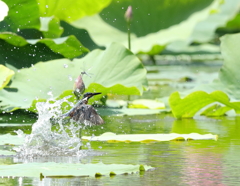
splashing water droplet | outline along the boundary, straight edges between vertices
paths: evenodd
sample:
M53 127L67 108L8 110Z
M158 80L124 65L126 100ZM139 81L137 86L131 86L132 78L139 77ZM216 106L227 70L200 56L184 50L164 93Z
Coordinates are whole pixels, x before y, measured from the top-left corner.
M24 134L22 130L15 131L20 137L24 137L24 144L18 147L14 147L14 149L17 153L17 158L22 159L29 159L46 156L50 157L63 156L67 156L84 157L89 156L96 155L91 149L90 143L86 143L89 150L79 150L82 145L81 140L78 135L83 126L76 123L70 120L66 122L61 116L62 114L61 105L65 102L70 104L67 100L72 96L68 96L60 100L53 102L51 98L45 102L39 102L36 104L36 108L39 115L37 120L32 126L32 131L30 135Z
M73 81L73 79L71 75L68 75L68 77L69 81Z

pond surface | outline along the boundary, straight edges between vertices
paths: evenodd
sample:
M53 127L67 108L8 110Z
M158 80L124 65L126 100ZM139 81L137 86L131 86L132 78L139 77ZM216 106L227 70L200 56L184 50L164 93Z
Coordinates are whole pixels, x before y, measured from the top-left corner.
M177 120L173 118L171 114L154 114L156 115L134 116L102 116L106 123L102 126L94 126L83 131L83 135L99 135L105 132L113 132L119 134L166 134L173 133L186 134L193 133L206 134L210 133L218 135L218 140L204 140L176 141L149 143L140 143L136 142L126 143L91 142L91 149L97 155L80 158L72 156L55 156L30 159L20 159L14 156L0 156L0 164L10 164L36 162L79 163L96 163L101 162L105 164L143 164L151 166L155 168L142 174L118 175L112 177L106 176L98 178L91 177L53 178L45 178L41 180L38 178L20 177L0 178L0 185L98 185L132 185L184 185L240 185L240 165L239 161L240 153L240 116L228 117L209 118L197 116L193 119L187 119ZM31 133L31 124L35 123L35 118L21 113L14 113L14 115L9 115L1 116L0 125L0 135L8 133L14 134L14 130L22 129L27 134ZM1 145L0 150L11 148L11 146ZM152 92L148 92L144 96L149 97L153 96ZM89 149L86 143L83 149ZM157 89L153 94L157 94ZM193 79L197 76L193 75Z

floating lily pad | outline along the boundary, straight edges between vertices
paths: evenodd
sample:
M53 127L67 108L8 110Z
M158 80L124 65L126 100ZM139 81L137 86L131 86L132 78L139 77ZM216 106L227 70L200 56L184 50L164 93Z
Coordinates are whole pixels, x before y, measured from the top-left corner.
M15 155L17 153L13 151L1 150L0 150L0 156L3 155Z
M20 137L15 135L7 134L3 134L5 135L0 135L0 145L22 145L24 142L24 137Z
M92 164L84 164L76 163L78 164L62 163L56 163L51 162L47 163L27 163L23 164L5 165L0 165L0 176L2 176L7 177L5 176L30 177L42 177L75 176L97 176L106 175L106 176L114 173L117 174L123 174L128 173L126 174L136 173L143 169L143 166L137 165L112 164L108 164L108 165L102 163ZM144 165L144 169L147 170L151 169L152 167Z
M179 134L175 133L167 134L124 134L118 135L114 133L108 132L105 133L99 136L93 136L95 137L89 136L83 136L82 138L83 140L98 141L106 141L111 143L120 142L140 142L147 143L161 141L183 140L217 140L217 135L209 134L205 134L203 135L195 133L187 134Z
M165 109L165 104L159 101L147 99L137 99L139 100L135 100L130 103L129 103L128 107L131 108L142 108L157 109Z
M107 116L113 116L111 115L118 116L126 116L141 115L145 115L158 114L162 112L167 112L170 110L166 109L147 109L131 108L97 108L98 111L100 115Z

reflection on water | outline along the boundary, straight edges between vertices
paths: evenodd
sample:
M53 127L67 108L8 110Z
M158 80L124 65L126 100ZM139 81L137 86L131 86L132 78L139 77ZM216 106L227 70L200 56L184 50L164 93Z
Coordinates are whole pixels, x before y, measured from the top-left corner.
M120 175L113 177L92 178L88 177L82 178L46 178L41 181L37 178L1 178L0 183L6 183L17 186L20 181L24 185L109 185L188 185L236 185L240 184L239 176L240 170L240 164L238 164L240 155L239 117L231 117L209 118L201 117L194 119L174 120L171 116L165 115L154 115L150 116L133 116L124 120L123 124L120 117L111 117L111 121L106 122L103 128L99 127L95 127L83 131L85 133L97 135L110 130L117 133L143 133L147 131L147 133L169 133L174 132L183 133L196 132L202 134L211 133L219 135L219 141L210 140L160 142L148 144L136 143L118 143L96 142L91 142L92 151L96 155L91 157L79 158L68 156L63 157L59 156L54 156L42 158L32 159L31 162L44 162L48 161L77 163L78 162L87 163L91 162L93 163L102 162L108 164L114 163L125 164L146 164L155 167L155 170L149 171L142 175L135 174L133 175ZM8 156L0 158L1 164L9 164L22 162L20 158Z
M103 117L106 123L102 126L95 126L83 130L83 135L99 135L105 132L113 132L119 134L139 134L174 133L187 134L192 132L202 134L212 133L219 136L218 141L210 140L160 142L147 144L139 143L121 143L91 142L91 150L89 150L89 144L83 142L83 149L81 152L87 152L93 154L82 157L74 156L67 154L64 156L54 154L55 150L53 145L61 146L60 139L65 136L67 140L76 139L68 143L78 145L81 141L75 135L63 129L60 138L53 132L59 129L55 126L52 129L50 125L45 126L39 125L34 129L33 134L39 133L46 138L48 142L39 140L39 146L35 144L31 147L42 147L41 144L49 144L47 152L52 151L52 155L48 156L31 158L23 158L16 156L0 156L0 164L7 164L37 162L93 163L102 162L106 164L146 164L156 168L154 170L146 172L142 175L137 174L125 175L119 175L112 177L107 176L99 178L84 177L82 178L45 178L41 180L37 178L0 178L0 185L88 185L122 185L126 186L131 185L175 186L230 185L240 185L240 166L239 162L240 152L240 117L223 117L213 118L197 117L194 119L175 120L171 115L163 114L159 115L112 117ZM163 85L170 84L167 90L152 89L152 91L145 92L145 97L150 98L155 98L160 96L165 96L176 90L186 89L189 83L184 83L174 82L183 76L181 71L186 71L186 65L175 69L176 73L170 74L168 67L159 67L159 74L148 74L150 81L150 85L154 86L159 83L159 77L166 80ZM197 73L202 70L197 67L189 69L184 76L194 79L189 86L193 86L200 81L210 81L216 77L217 73L215 73L210 76L208 71L205 73ZM12 122L15 116L8 116L12 119L5 122L8 118L0 120L0 134L11 133L20 129L26 134L30 134L31 126L16 126L8 127L6 123ZM20 123L26 123L26 119L19 116ZM0 149L7 149L13 147L4 145ZM47 134L53 134L56 138L53 140L52 136ZM181 75L176 76L180 70ZM43 120L50 116L45 117L41 117ZM214 67L213 72L217 71ZM134 96L130 98L134 99Z

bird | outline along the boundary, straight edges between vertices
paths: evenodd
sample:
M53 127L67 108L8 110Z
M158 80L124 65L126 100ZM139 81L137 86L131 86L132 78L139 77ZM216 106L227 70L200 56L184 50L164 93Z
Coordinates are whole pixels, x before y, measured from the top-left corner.
M90 105L88 105L88 100L93 96L101 94L100 92L94 93L88 93L90 92L83 94L83 97L71 110L61 116L64 117L69 117L75 121L79 123L91 126L94 125L100 125L104 123L104 121L98 114L94 107Z

